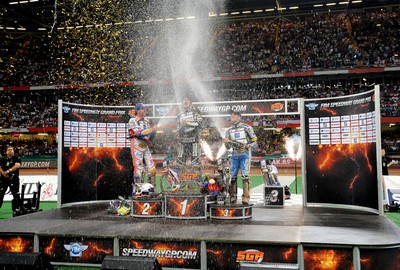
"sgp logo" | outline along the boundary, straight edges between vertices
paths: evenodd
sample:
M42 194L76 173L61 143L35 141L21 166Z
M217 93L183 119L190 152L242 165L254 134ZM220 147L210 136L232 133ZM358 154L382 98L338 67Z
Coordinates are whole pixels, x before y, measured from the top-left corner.
M257 262L259 263L263 261L264 256L264 252L254 249L247 249L249 250L242 251L238 251L236 261L238 262L242 261L253 262Z

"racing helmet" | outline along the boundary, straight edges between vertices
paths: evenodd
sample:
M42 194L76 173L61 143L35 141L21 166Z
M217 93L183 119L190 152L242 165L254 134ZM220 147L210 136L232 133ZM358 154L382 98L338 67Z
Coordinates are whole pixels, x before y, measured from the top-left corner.
M139 190L137 192L137 196L150 196L154 194L155 193L155 189L153 185L149 183L145 183L139 186Z

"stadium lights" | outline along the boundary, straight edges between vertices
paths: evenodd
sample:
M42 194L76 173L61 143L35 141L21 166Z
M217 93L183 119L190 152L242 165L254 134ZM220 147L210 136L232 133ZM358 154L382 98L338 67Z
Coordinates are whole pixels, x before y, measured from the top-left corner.
M292 6L294 7L289 7L290 10L299 9L299 7L297 6Z
M251 13L251 11L242 11L242 14L247 14Z
M240 12L231 12L231 15L236 15L240 14Z
M159 22L164 21L164 19L155 19L154 22Z
M195 19L195 16L189 16L187 17L185 18L187 19Z
M45 28L38 28L39 31L44 31L48 29Z
M336 5L336 3L327 3L326 6L332 6Z
M20 31L25 31L27 29L23 27L19 27L19 28L16 29Z
M315 4L314 7L323 7L323 4Z
M362 3L362 0L355 0L357 1L352 1L352 3Z
M143 21L142 20L139 20L134 22L136 24L143 23Z
M10 5L21 4L25 4L29 2L31 3L40 1L38 0L31 0L27 1L29 0L25 0L21 1L9 2Z
M166 18L165 21L171 21L175 19L172 18Z
M285 10L288 8L284 7L282 7L277 9L280 11Z
M219 16L227 16L229 14L227 13L220 13Z
M339 5L346 5L350 3L347 1L343 2L339 2Z
M263 10L255 10L252 12L257 13L263 12Z
M265 9L266 12L270 12L276 10L272 8L270 9Z
M183 17L177 17L176 20L183 20L185 18Z

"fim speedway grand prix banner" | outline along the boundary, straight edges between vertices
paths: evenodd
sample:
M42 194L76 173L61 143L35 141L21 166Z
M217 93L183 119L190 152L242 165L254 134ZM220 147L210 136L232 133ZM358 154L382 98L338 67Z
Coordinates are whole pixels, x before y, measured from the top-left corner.
M363 208L367 211L376 212L380 211L379 195L381 191L379 187L380 183L379 172L380 166L377 166L379 159L380 148L379 107L379 88L360 94L337 98L304 100L303 141L305 148L305 168L304 172L306 205L326 205L326 206Z
M130 118L129 113L130 108L124 107L87 106L77 104L63 103L59 100L59 131L60 137L59 146L61 155L59 167L59 185L61 193L61 204L86 201L92 201L114 199L120 196L128 196L131 190L131 185L133 178L133 171L128 134L127 124Z
M131 184L133 180L133 169L130 151L130 141L128 131L128 122L131 117L130 113L134 106L100 106L69 103L59 100L58 106L59 118L59 144L58 169L59 205L78 202L116 199L119 196L128 197L132 189ZM272 115L299 114L299 99L285 99L280 100L229 101L213 102L198 102L193 104L201 111L204 117L212 118L229 116L231 109L236 110L245 115ZM174 128L176 116L179 112L180 103L170 103L168 104L144 104L147 110L146 117L159 126L159 129L166 128Z

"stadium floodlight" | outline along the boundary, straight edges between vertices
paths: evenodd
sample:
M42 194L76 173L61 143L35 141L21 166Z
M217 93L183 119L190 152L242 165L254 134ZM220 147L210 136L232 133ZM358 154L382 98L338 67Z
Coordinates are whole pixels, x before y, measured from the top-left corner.
M240 12L231 12L231 15L236 15L240 14Z
M227 16L229 14L227 13L220 13L219 16Z
M336 5L336 3L326 3L326 6L332 6Z
M251 11L242 11L242 14L247 14L251 13Z
M343 2L339 2L339 5L346 5L350 3L347 1Z
M289 7L290 10L299 9L299 7L297 6L292 6L294 7Z
M186 19L195 19L195 16L187 16Z
M323 7L323 4L315 4L314 7Z
M277 9L280 11L282 11L288 9L286 7L282 7Z
M266 12L276 11L275 10L274 8L269 8L271 9L265 9Z
M28 3L28 1L19 1L20 4L24 4Z
M255 10L252 12L257 13L263 12L263 10Z
M18 4L20 2L11 2L8 4L13 5Z

